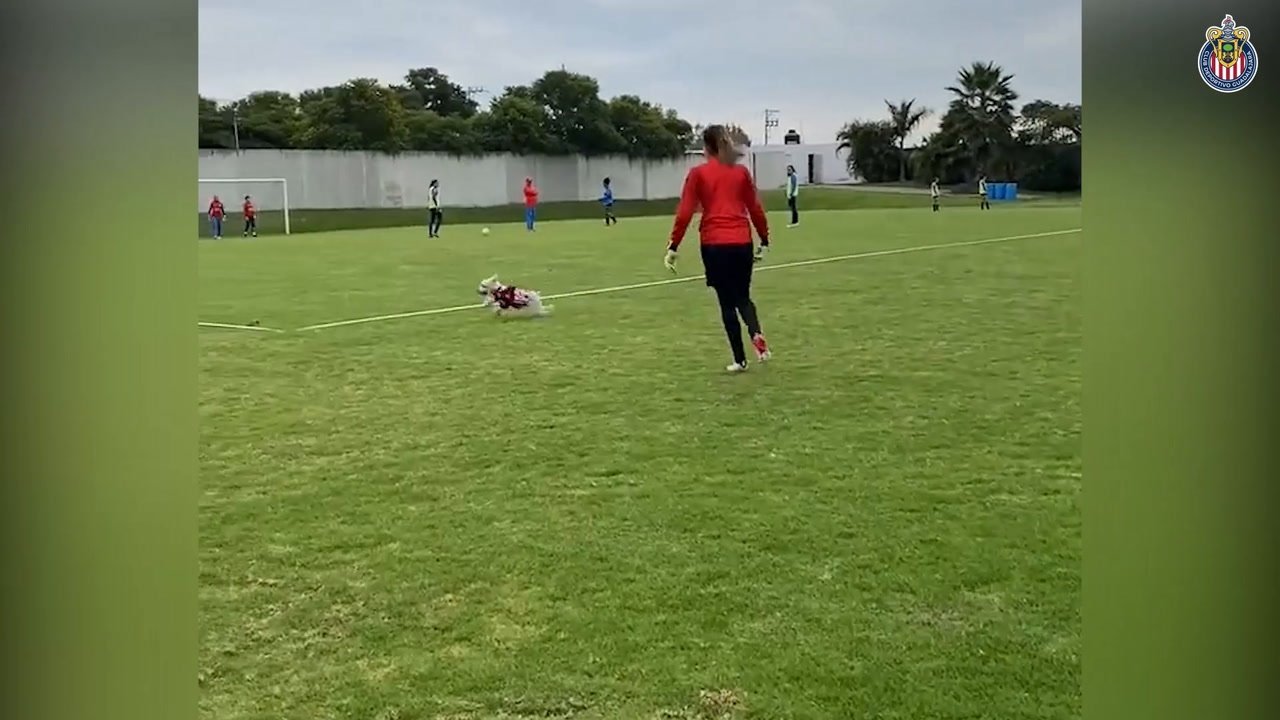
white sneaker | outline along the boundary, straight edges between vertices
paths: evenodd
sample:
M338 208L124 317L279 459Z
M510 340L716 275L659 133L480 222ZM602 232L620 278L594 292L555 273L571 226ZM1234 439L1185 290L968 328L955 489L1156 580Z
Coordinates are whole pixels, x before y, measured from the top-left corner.
M798 223L794 224L788 224L786 227L789 229L798 227Z
M748 367L747 363L743 362L744 363L732 363L726 367L726 371L730 373L739 373L747 371Z

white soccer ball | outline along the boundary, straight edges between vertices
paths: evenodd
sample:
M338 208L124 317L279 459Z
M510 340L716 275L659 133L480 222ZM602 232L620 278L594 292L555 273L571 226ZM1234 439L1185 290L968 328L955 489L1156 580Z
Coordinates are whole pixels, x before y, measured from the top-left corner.
M490 234L490 230L487 226L481 229L481 234L486 236Z

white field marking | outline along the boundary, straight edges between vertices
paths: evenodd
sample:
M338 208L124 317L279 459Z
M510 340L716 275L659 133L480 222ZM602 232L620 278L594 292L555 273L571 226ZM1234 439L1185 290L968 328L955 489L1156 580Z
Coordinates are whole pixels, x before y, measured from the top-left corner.
M209 322L197 322L198 326L203 327L243 330L251 331L277 333L283 333L283 330L255 325L249 325Z
M974 246L1064 235L1081 232L1081 228L1070 229L1004 237L926 245L857 253L777 264L766 264L755 268L755 272L760 272L852 260L922 252L944 249ZM298 329L299 332L399 319L444 314L482 308L480 303L471 304L397 313L344 320L306 326ZM706 275L699 274L662 280L544 295L543 300L551 300L621 292L703 280Z
M484 307L480 302L470 304L426 310L406 312L331 322L306 326L297 329L298 332L319 330L336 327L360 324L413 317L443 314L467 310L475 310Z

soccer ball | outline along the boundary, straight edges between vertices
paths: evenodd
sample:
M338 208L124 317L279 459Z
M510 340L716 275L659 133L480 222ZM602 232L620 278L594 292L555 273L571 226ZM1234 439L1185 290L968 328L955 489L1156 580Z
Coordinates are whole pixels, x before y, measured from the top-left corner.
M481 231L482 235L486 236L490 234L490 230L488 227L484 227Z

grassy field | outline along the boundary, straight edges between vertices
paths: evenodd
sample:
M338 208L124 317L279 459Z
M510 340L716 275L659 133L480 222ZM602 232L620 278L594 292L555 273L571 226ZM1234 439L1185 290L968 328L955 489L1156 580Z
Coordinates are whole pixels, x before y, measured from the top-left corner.
M392 227L425 227L427 212L422 208L386 208L382 209L296 210L291 213L291 232L300 233ZM897 191L893 188L872 188L875 192L845 187L815 187L802 190L802 208L809 210L831 210L917 208L928 203L928 198L920 196L926 191L917 187L913 192ZM446 207L446 220L451 225L523 222L523 205L487 207ZM599 218L602 210L596 201L580 202L546 202L539 206L540 221L551 221ZM670 216L676 203L674 199L621 200L615 208L620 217ZM259 229L261 234L283 234L283 215L279 212L260 212ZM761 193L767 208L780 211L787 207L783 193L779 190ZM223 231L225 236L240 235L243 220L239 213L232 212ZM975 202L972 196L947 196L943 198L944 205L951 207L969 206ZM208 237L210 233L206 218L202 215L198 219L200 237ZM1021 203L1047 204L1061 199L1043 197ZM1079 203L1077 198L1067 198L1067 203Z
M305 325L465 304L488 273L552 294L668 279L660 264L669 218L627 218L609 230L593 220L546 223L532 236L516 225L496 225L486 238L473 226L446 226L442 241L409 227L201 244L201 321L260 324L285 333L201 329L201 715L208 718L321 720L769 718L1080 718L1080 235L1024 236L1080 227L1080 206L1057 204L972 209L811 212L799 229L778 231L770 264L905 248L930 249L760 272L755 293L776 359L737 377L722 373L729 359L710 292L697 281L560 299L551 319L504 322L472 310L299 332ZM685 275L701 271L692 250L682 260ZM962 247L954 242L1021 237Z

